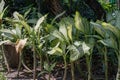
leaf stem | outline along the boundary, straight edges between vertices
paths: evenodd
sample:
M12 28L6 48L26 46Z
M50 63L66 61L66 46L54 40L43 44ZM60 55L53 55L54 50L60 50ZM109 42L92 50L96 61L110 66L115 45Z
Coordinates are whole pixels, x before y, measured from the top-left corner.
M66 80L67 74L67 66L66 55L63 56L64 62L64 66L65 70L64 68L64 73L63 80Z
M71 62L71 70L72 80L75 80L74 68L74 62Z

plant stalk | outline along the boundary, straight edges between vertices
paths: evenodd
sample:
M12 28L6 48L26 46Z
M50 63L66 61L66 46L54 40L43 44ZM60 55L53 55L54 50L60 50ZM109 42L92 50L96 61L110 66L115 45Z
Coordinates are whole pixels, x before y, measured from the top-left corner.
M78 65L76 62L76 66L81 76L85 76L84 75L82 72L81 68L80 67L80 62Z
M36 59L35 48L33 52L33 59L34 57L33 61L34 59L33 64L33 79L35 80L36 78Z
M74 62L71 62L71 70L72 80L75 80L74 68Z
M66 80L67 74L67 65L66 56L67 55L63 56L64 62L64 73L63 80Z
M3 48L4 48L2 44L2 49L1 50L3 54L3 58L5 62L5 63L6 66L9 74L10 70L10 69L7 58L6 59L5 53Z
M86 55L86 60L88 71L88 79L86 80L91 80L91 63L90 56Z
M108 67L107 54L107 48L105 46L105 50L104 48L105 51L104 54L105 66L105 80L108 80Z
M40 66L42 72L43 69L43 65L42 54L40 56Z
M49 77L48 80L50 80L50 77L51 73L49 71L49 75L48 73Z
M48 65L50 65L50 63L48 55L46 55L46 60L47 58ZM50 80L51 74L51 69L48 74L49 76L48 80Z
M18 66L17 75L19 78L19 73L22 62L22 53L20 51L19 56L19 62Z
M116 77L116 80L120 80L120 53L118 56L118 69Z

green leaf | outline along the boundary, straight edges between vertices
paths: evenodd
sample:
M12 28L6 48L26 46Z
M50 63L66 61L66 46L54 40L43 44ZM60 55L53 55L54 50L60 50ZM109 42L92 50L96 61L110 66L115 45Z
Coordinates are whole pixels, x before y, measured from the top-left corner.
M82 42L80 41L76 41L75 40L74 45L78 47L78 46L82 45Z
M25 19L30 12L31 10L31 8L27 10L24 14L24 17Z
M26 23L29 23L36 24L37 20L38 19L30 19L26 21L28 22Z
M50 72L53 70L56 64L57 63L50 64L52 65L48 64L45 60L44 65L44 67L45 71Z
M0 44L1 45L7 42L11 42L8 40L4 40L6 41L1 41Z
M54 48L50 51L48 51L48 54L53 55L61 56L62 55L62 51L58 46L57 48Z
M2 19L4 15L4 14L8 7L7 7L2 11L4 12L0 13L0 19Z
M13 14L14 18L17 20L24 20L24 17L22 15L15 11Z
M113 49L118 49L118 47L116 46L118 46L116 42L113 38L111 38L107 39L100 40L97 42L100 42L104 45L108 47L115 48Z
M102 25L105 29L109 30L114 33L115 36L119 39L120 39L120 32L119 28L116 27L111 25L111 24L103 22L102 21Z
M51 50L47 52L48 54L53 55L62 56L63 54L63 53L62 49L59 48L60 42L58 42L56 46L51 49Z
M67 54L66 49L66 42L61 42L60 46L62 50L62 56L63 54L66 55Z
M104 29L101 25L97 23L91 22L91 23L94 28L96 32L104 38L106 34Z
M64 40L64 36L57 30L55 30L52 35L57 38L61 41L63 42Z
M1 0L0 5L0 19L2 19L5 12L7 8L7 6L4 10L5 3L4 0Z
M56 64L57 63L54 63L50 65L50 70L51 72L54 68Z
M1 0L0 5L0 14L1 14L4 8L5 4L4 0Z
M92 33L93 29L92 25L91 27L90 24L90 23L86 18L82 18L82 21L84 34L88 34L87 35Z
M20 37L18 38L21 38L21 29L18 27L16 27L15 32L16 30L16 34Z
M0 30L1 33L2 31L2 36L10 39L15 39L15 37L16 37L14 32L11 30L7 29L4 29Z
M68 35L69 38L72 42L72 25L71 25L67 27Z
M89 56L90 54L90 50L89 52L90 48L84 41L82 44L82 47L85 54L87 53Z
M55 29L56 31L56 27L54 25L48 24L47 25L45 28L48 33L50 33L54 31Z
M25 28L26 30L30 35L31 31L31 27L24 21L20 21L20 22Z
M14 34L14 32L8 29L1 29L0 32L4 33L13 34Z
M84 54L83 50L81 46L77 47L74 45L69 45L68 48L69 51L70 49L70 61L72 62L77 60L83 56Z
M76 12L75 17L75 27L79 30L83 32L84 32L84 25L82 23L82 18L79 13L80 12Z
M63 11L63 12L59 14L52 20L51 25L54 23L56 19L57 19L65 14L65 11Z
M49 71L49 66L47 62L44 62L44 66L43 66L46 71Z
M42 27L40 26L42 22L46 19L47 15L43 16L37 21L37 23L35 27L34 26L35 31L36 31L40 28Z
M67 34L67 29L65 25L66 24L60 24L60 26L59 30L62 34L64 37L62 37L66 40L65 41L69 43L68 32Z

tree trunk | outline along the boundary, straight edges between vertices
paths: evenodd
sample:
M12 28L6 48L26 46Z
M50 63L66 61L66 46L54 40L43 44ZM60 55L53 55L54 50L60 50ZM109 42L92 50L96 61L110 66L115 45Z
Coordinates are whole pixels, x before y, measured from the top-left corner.
M94 11L96 16L98 20L101 20L106 21L106 13L102 6L101 5L97 0L85 0L86 2L85 3Z
M60 3L60 0L45 0L45 4L49 12L56 16L57 15L63 12L64 11Z

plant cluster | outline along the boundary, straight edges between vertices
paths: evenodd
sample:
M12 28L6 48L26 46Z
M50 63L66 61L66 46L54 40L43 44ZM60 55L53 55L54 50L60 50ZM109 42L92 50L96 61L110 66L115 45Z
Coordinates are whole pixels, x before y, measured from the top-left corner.
M68 79L67 78L67 74L68 67L70 67L72 80L76 80L75 73L76 69L80 69L80 62L81 58L85 58L87 69L87 73L84 75L87 75L87 80L89 80L93 79L92 74L92 68L94 68L94 66L92 66L93 59L92 55L96 53L102 54L104 60L103 60L105 76L105 80L109 80L108 71L108 53L110 53L110 50L113 50L112 54L116 55L118 57L114 57L117 59L118 66L118 70L116 76L116 80L120 80L120 29L117 27L113 26L110 24L102 21L90 22L85 18L81 17L80 13L78 12L75 13L74 18L70 17L67 17L61 18L60 22L55 20L59 17L59 15L49 23L47 22L47 18L48 14L42 16L36 21L35 22L33 18L30 19L28 18L30 10L29 10L23 14L23 15L17 12L14 12L12 18L7 17L3 17L6 7L4 10L4 1L2 0L0 4L0 38L1 36L0 45L2 45L2 50L4 50L3 47L4 49L3 45L7 42L10 42L15 43L17 49L16 50L19 54L20 59L19 62L18 71L20 70L21 64L25 65L25 68L32 72L34 80L35 80L37 75L42 76L47 73L49 74L49 80L50 80L51 74L54 70L58 63L60 65L64 64L63 65L64 72L63 79L64 80ZM28 53L24 53L25 50L24 47L30 48L33 54L33 70L29 69L29 67L27 67L28 64L23 64L24 63L24 59L23 55L26 54L30 54ZM40 70L38 75L36 69L39 65ZM3 56L5 56L4 54L3 52ZM94 51L97 50L97 52Z

